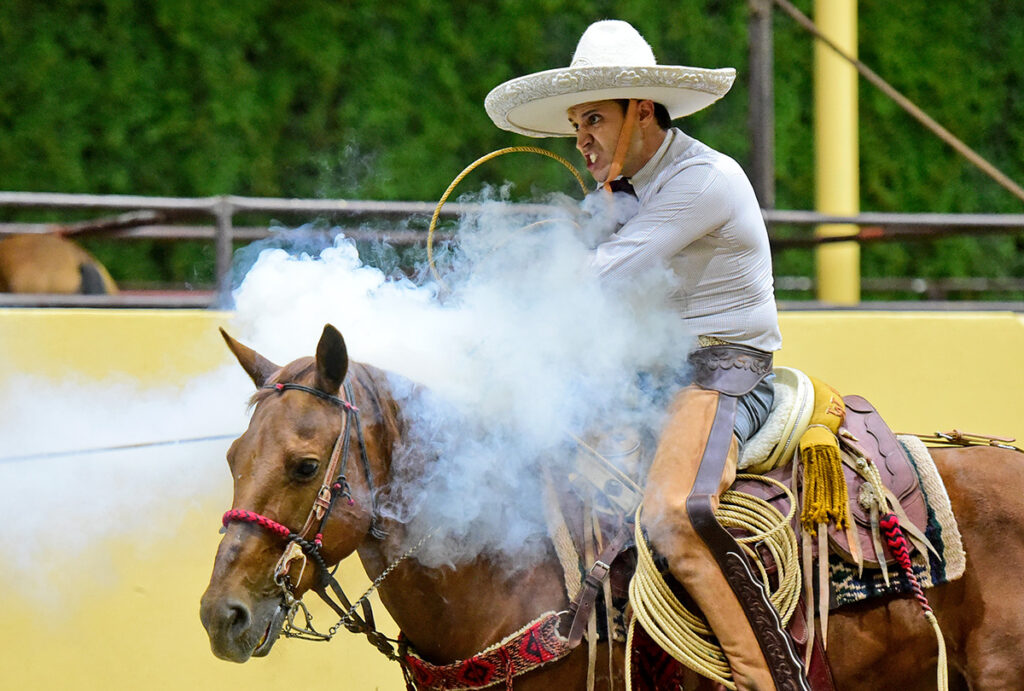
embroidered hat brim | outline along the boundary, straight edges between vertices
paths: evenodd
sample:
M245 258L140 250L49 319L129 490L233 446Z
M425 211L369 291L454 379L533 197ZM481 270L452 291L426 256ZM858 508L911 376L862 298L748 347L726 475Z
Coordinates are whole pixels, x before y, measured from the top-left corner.
M494 88L485 99L485 108L495 125L502 129L533 137L574 136L566 111L577 104L612 99L648 99L665 106L672 119L692 114L714 103L729 91L737 75L733 68L710 69L668 65L614 66L601 65L553 69L510 80Z

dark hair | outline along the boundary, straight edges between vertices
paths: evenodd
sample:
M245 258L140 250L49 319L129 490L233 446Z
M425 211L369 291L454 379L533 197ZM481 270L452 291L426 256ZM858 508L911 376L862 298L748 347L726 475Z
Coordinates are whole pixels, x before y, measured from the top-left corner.
M654 113L655 119L661 130L668 130L671 126L671 118L666 107L659 103L654 102ZM629 99L614 99L620 106L624 115L628 107Z

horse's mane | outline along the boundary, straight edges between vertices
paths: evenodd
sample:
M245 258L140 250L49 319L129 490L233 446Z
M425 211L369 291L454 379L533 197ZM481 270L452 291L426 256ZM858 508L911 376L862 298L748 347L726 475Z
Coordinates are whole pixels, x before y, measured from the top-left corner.
M387 380L390 375L381 369L358 362L351 362L348 374L350 380L354 380L353 395L356 404L372 410L372 418L382 425L383 439L391 446L401 438L404 428L399 415L399 406L392 395Z

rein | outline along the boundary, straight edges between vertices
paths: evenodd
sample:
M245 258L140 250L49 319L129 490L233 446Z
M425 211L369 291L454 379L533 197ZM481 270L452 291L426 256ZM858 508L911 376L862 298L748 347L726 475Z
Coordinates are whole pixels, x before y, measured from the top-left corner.
M235 521L255 524L277 535L286 541L285 549L274 570L274 581L281 589L287 612L282 630L284 636L309 640L330 641L341 626L354 633L363 633L373 645L390 659L401 660L405 650L405 644L387 637L376 630L369 596L396 567L422 545L422 541L403 555L376 578L370 588L352 605L331 570L327 565L322 554L324 529L332 509L339 498L344 497L350 506L354 504L346 474L353 426L356 431L357 444L372 504L370 535L381 540L388 535L378 524L379 513L371 468L358 416L359 409L351 403L352 393L350 383L344 384L344 397L335 396L321 390L294 383L277 383L260 387L282 393L290 389L308 393L339 407L343 413L342 427L333 448L320 489L302 529L297 531L255 512L238 509L229 510L221 517L224 527ZM296 597L289 572L292 561L302 560L297 582L301 579L307 557L317 566L317 578L312 589L341 619L325 633L317 632L312 625L312 616L300 598ZM295 617L301 612L305 622L296 625ZM362 618L356 613L360 606L364 612ZM337 602L328 594L328 587L335 595ZM317 531L310 537L310 530Z

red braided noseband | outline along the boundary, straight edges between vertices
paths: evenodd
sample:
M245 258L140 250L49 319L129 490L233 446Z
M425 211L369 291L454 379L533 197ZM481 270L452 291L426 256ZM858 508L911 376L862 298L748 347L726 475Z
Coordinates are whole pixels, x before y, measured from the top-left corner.
M255 523L277 534L286 539L290 537L293 533L289 528L266 517L257 513L244 510L233 509L226 512L222 518L222 524L226 527L233 521L239 521Z

